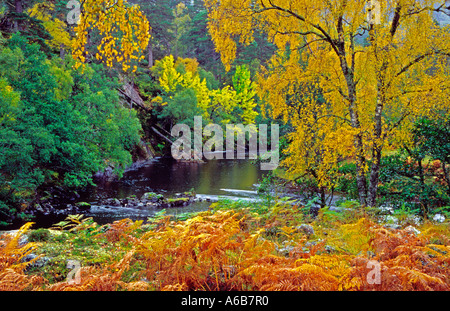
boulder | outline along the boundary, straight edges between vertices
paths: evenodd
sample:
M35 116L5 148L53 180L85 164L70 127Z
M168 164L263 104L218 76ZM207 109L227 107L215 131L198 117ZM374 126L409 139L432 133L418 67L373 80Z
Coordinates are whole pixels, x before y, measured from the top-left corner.
M276 250L281 254L286 257L288 257L290 253L291 252L295 250L295 247L288 245L287 245L283 247L277 247L276 245Z
M115 198L113 199L112 200L112 204L109 204L116 207L118 207L122 205L119 199Z
M302 224L296 227L297 232L301 232L307 235L308 236L314 235L314 228L310 225L306 224Z
M36 259L38 256L32 253L24 257L21 261L24 262L29 262L35 260L35 261L28 266L27 269L34 267L40 268L47 264L50 260L50 258L48 257L41 257L37 259Z
M420 234L421 232L417 229L411 225L407 227L403 230L405 231L412 234L415 234L416 236Z
M86 202L79 202L74 205L79 209L83 211L86 211L91 209L91 204Z
M381 215L379 222L382 223L385 228L395 229L399 229L401 228L399 219L397 217L390 215L383 215L382 217Z
M174 198L170 199L166 199L166 203L170 205L172 207L181 207L186 206L190 203L191 199L189 198Z
M148 193L143 193L145 194L141 197L141 201L149 201L153 203L161 202L164 198L162 194L158 194L153 192L146 192Z
M43 203L41 204L35 204L34 206L34 210L33 214L41 214L47 216L51 214L53 210L53 206L49 203Z
M344 210L342 209L344 208L335 206L331 206L327 209L330 211L337 212L341 212Z
M132 197L129 197L124 200L126 208L127 207L137 207L140 202L135 196L130 196Z
M119 200L115 198L109 198L101 201L101 205L112 206L121 206L121 204L120 200Z
M381 214L393 214L394 210L395 209L391 206L383 205L381 205L378 209Z
M433 221L437 222L442 223L444 222L446 218L441 214L435 214L433 218Z
M387 223L388 224L384 224L383 227L387 229L392 229L394 230L401 229L401 226L397 224Z

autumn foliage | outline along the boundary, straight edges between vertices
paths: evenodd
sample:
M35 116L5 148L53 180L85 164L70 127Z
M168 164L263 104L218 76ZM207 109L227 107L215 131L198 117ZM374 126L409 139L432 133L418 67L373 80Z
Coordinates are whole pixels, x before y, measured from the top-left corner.
M28 243L22 247L19 243L21 236L31 227L32 223L28 223L22 227L14 234L2 235L0 241L0 290L5 291L37 289L37 286L43 284L45 280L41 277L37 276L29 276L24 273L25 268L38 258L28 262L21 261L34 250L37 245L33 243Z
M0 285L2 289L17 290L202 290L210 291L238 290L323 290L330 291L345 290L438 290L445 291L450 289L449 267L450 263L449 229L448 225L423 224L420 235L408 229L397 230L384 228L368 215L355 214L345 219L323 210L316 220L310 223L315 232L306 231L298 224L307 220L303 215L300 207L277 203L264 213L258 213L246 208L234 210L220 209L200 213L184 221L178 221L169 216L145 223L126 219L104 226L83 222L71 229L78 236L89 232L91 243L113 247L115 251L114 260L107 260L98 264L82 266L79 272L79 281L67 280L51 284L38 270L28 274L25 268L33 262L22 263L24 255L37 251L39 245L32 243L19 245L18 240L31 225L26 225L15 235L3 235L0 246Z
M86 58L89 57L86 47L89 43L90 36L95 30L101 36L101 40L97 47L97 52L94 54L96 59L101 61L111 68L115 64L120 64L124 72L130 69L132 61L142 60L145 57L141 55L143 50L147 48L150 37L150 26L148 20L137 5L130 5L125 1L121 0L113 1L108 0L102 1L98 1L86 0L82 8L79 24L75 29L76 35L73 46L73 58L79 62L78 65L86 62ZM138 67L134 66L133 70L136 71Z
M443 0L423 1L376 1L379 5L378 22L373 22L368 13L368 0L353 1L337 0L329 1L307 0L292 0L230 1L207 0L210 33L224 64L228 71L236 57L238 43L249 45L255 40L255 30L260 28L277 48L272 57L260 70L258 82L258 94L267 104L271 116L292 125L293 130L289 137L290 144L286 151L288 156L284 163L292 176L308 173L314 175L320 185L331 189L336 180L335 175L340 161L350 157L355 164L359 199L362 205L375 206L379 180L381 159L383 152L410 142L414 120L424 116L431 116L448 111L449 82L448 59L450 52L448 27L435 23L434 13L450 14L448 5Z

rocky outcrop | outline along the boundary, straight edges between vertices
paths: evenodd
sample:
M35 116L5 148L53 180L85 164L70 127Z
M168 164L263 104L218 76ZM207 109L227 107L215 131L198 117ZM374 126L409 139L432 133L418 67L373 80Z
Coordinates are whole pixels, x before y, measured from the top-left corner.
M176 194L174 197L166 198L161 194L149 192L141 196L140 198L135 195L130 196L126 198L107 198L95 203L81 202L59 203L49 198L43 200L30 206L27 210L28 215L40 217L42 216L49 217L56 216L61 217L66 215L83 214L88 213L93 205L97 205L109 208L113 207L118 208L152 208L156 209L171 208L179 208L187 206L194 202L201 201L204 199L198 198L197 199L195 194L189 192Z
M139 199L137 196L131 196L123 199L113 198L109 198L102 201L98 204L108 207L108 206L113 207L138 208L143 207L161 208L182 207L186 206L197 200L196 199L195 194L187 193L178 194L173 198L166 198L161 194L156 193L152 192L144 193Z

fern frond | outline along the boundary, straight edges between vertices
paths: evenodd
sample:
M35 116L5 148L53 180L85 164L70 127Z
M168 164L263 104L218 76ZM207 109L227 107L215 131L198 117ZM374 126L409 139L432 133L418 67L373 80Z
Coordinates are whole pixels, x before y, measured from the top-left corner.
M401 279L404 286L406 290L417 290L421 291L428 290L449 290L450 288L447 284L439 278L431 276L425 273L419 271L415 269L409 269L405 267L399 267L401 266L391 268L391 271L397 275Z

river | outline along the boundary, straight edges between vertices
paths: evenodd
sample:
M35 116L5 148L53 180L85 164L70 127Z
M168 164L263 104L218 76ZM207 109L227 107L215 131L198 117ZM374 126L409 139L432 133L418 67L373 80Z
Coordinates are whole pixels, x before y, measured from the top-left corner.
M128 169L120 180L111 182L100 183L96 186L80 193L80 200L91 203L92 207L85 215L91 217L100 224L109 223L123 218L140 219L146 219L161 210L149 207L139 207L134 208L105 206L98 203L107 198L115 198L122 199L134 195L139 198L146 192L160 193L167 197L174 197L176 194L194 190L198 198L202 198L203 202L194 202L185 207L165 209L167 214L174 214L206 210L211 204L209 200L214 201L221 197L232 199L257 200L256 186L268 172L260 170L260 165L248 160L212 160L201 163L186 163L178 162L170 158L156 158L145 162L137 163Z

